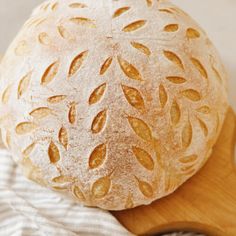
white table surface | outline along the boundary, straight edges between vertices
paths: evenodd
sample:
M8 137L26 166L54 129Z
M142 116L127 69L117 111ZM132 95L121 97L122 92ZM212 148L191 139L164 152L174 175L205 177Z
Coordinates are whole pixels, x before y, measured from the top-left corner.
M236 0L172 0L172 2L183 8L185 10L196 19L199 24L205 29L219 51L229 74L230 82L229 89L230 87L230 102L236 112ZM0 0L0 53L4 53L8 45L30 13L33 7L44 1L41 0L17 0L13 1L7 0Z

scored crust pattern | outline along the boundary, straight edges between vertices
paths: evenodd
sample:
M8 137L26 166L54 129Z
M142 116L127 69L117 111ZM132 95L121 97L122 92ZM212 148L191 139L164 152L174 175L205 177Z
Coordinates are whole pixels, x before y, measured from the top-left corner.
M201 168L219 133L227 106L226 83L226 75L216 51L204 32L188 15L167 1L141 0L133 1L127 0L111 1L99 0L95 2L91 0L60 0L45 2L34 11L31 17L24 25L19 35L10 47L1 65L1 114L0 123L6 146L11 150L17 161L27 172L29 178L54 189L71 192L73 196L87 205L98 206L106 209L117 210L149 203L172 192Z

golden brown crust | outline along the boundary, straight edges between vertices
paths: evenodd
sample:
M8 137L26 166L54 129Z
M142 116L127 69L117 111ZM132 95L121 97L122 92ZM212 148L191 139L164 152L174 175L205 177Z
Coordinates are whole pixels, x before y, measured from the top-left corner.
M143 0L129 1L85 0L77 4L70 0L59 0L55 8L55 1L50 1L38 7L9 48L1 66L1 101L0 110L3 115L0 120L4 142L25 169L29 177L52 188L69 192L84 204L112 210L118 210L149 203L171 193L200 169L207 159L221 128L227 107L226 74L216 51L204 32L188 15L167 1L147 1Z

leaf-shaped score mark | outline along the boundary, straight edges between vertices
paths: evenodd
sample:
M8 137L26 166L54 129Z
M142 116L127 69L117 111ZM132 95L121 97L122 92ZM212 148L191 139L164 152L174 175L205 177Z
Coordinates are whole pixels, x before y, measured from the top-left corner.
M23 123L19 123L16 127L15 129L16 133L16 134L20 135L24 135L29 133L36 129L37 127L38 126L34 123L30 122L21 122Z
M208 114L212 111L211 110L209 106L203 106L199 108L198 107L197 111L204 114Z
M197 101L201 100L201 96L199 92L195 90L191 89L188 89L181 92L181 94L185 97L194 102L198 102Z
M45 45L49 45L51 42L51 40L49 36L46 32L43 32L39 34L38 39L40 43L40 44Z
M21 164L25 167L23 168L27 171L25 171L25 174L29 179L34 181L42 185L42 184L46 184L46 182L42 177L42 173L40 167L33 163L30 158L26 157L23 157L21 161Z
M45 86L46 85L50 83L55 77L58 72L59 68L59 61L55 61L57 62L52 63L46 70L43 75L41 79L41 85Z
M188 28L186 31L186 37L189 39L195 39L200 37L200 33L196 30L192 28Z
M197 155L191 155L189 156L181 157L179 160L180 162L184 164L191 163L196 161L198 157Z
M179 123L181 114L179 106L177 102L175 101L173 101L170 111L170 113L171 121L173 125L177 125Z
M71 18L70 21L78 25L90 27L88 28L96 28L96 26L94 22L94 20L88 18L80 17L73 17L75 18Z
M127 209L133 208L134 204L132 198L132 194L129 193L129 194L126 201L125 206L126 210Z
M74 101L70 106L68 115L68 119L71 124L74 124L76 120L77 111L76 108L76 104Z
M36 143L33 143L31 144L22 151L23 156L29 156L30 154L34 149L36 145Z
M192 170L195 165L193 164L187 164L189 165L182 166L181 169L182 172L186 172L189 173L189 170ZM191 172L192 172L193 171L191 171ZM185 173L185 174L186 174L187 173Z
M92 152L89 159L89 167L92 169L97 168L102 165L105 159L106 155L106 144L101 144L97 146Z
M32 25L36 27L40 25L46 21L47 19L47 17L43 18L41 18L34 22L31 26L32 26Z
M107 71L111 64L113 59L111 58L113 57L108 57L110 58L107 58L101 67L100 71L100 75L106 74L104 73Z
M96 103L100 101L103 96L106 89L106 83L105 83L101 85L94 90L90 96L89 101L89 105L95 104Z
M7 88L3 91L2 98L2 102L3 104L7 104L9 100L11 94L12 86L13 85L11 85L7 86Z
M81 190L78 186L73 186L72 188L72 192L75 197L81 201L84 201L85 199L84 195Z
M139 180L137 177L135 177L138 182L139 189L143 195L147 197L147 198L151 198L153 195L153 191L152 186L148 183L144 181Z
M223 80L221 76L214 66L212 66L212 69L214 73L217 80L221 83L223 82Z
M40 107L36 109L35 109L29 113L33 118L37 119L41 119L48 116L52 114L52 110L50 108L46 107Z
M151 141L152 139L152 133L150 129L146 123L140 119L133 117L128 117L128 120L130 125L136 134L137 135L141 138L147 141Z
M134 80L138 80L141 81L142 79L142 77L140 73L137 68L134 67L134 66L124 59L122 59L119 55L118 60L119 64L122 70L127 77Z
M7 145L8 149L11 149L11 136L10 131L7 130L6 132L5 139L6 147Z
M199 117L198 119L200 127L202 130L205 137L208 135L208 128L204 121L202 121Z
M207 79L208 77L207 71L206 70L202 64L199 60L195 58L191 58L191 60L193 64L203 77Z
M73 38L73 37L69 32L63 25L59 25L57 28L59 33L61 37L65 39L72 40Z
M153 0L146 0L147 6L150 7L152 6L153 2Z
M103 128L106 122L107 116L107 112L108 111L104 110L100 112L99 112L94 119L91 126L91 131L95 134L96 134L102 131Z
M86 4L80 3L72 3L68 6L71 8L85 8L88 6Z
M67 151L68 141L68 133L66 128L65 127L61 127L61 129L59 131L58 137L59 141L64 147Z
M65 95L57 95L55 96L49 97L47 100L49 103L54 104L58 103L64 100L67 96Z
M189 120L186 125L184 127L182 131L182 146L185 148L189 147L190 143L191 145L192 137L192 126Z
M166 25L164 28L164 31L169 32L175 32L179 29L179 25L177 24L168 24L170 25Z
M159 97L160 103L162 108L164 108L167 102L168 97L167 94L166 90L162 84L160 84L159 89Z
M158 9L160 12L172 14L174 13L169 9L166 9L162 8L164 9Z
M176 7L170 7L169 9L174 13L172 14L177 14L181 16L187 16L188 18L188 15L186 14L187 13L182 10Z
M88 55L88 51L85 51L81 53L72 60L69 70L68 76L71 77L80 69L84 61Z
M15 49L15 54L18 56L22 56L30 52L30 48L27 42L28 41L23 40L19 42L18 43Z
M129 7L123 7L118 9L114 12L113 17L114 18L115 18L123 14L129 10L131 8Z
M144 102L144 101L141 94L137 89L123 85L122 84L122 88L126 98L130 105L134 107L139 110L143 110L145 109Z
M58 184L56 187L54 183L54 186L52 186L52 190L53 189L57 191L66 191L64 190L68 191L69 185L68 187L68 183L66 184L64 186L64 184L60 186L60 183L58 187Z
M174 76L170 76L166 77L167 80L173 83L178 84L182 84L186 82L186 79L182 77Z
M53 178L53 180L52 181L56 183L61 183L59 184L64 183L70 183L75 181L76 179L75 178L70 176L66 176L60 175L60 176Z
M144 150L140 148L136 147L132 147L132 150L139 163L145 168L148 170L153 170L154 168L154 162L150 154L148 153Z
M156 160L158 164L161 168L163 168L163 164L161 158L161 145L162 147L160 140L154 138L153 141L153 146L156 156Z
M49 3L45 2L45 4L42 4L41 9L42 10L47 11L49 6L50 6L50 1Z
M48 155L51 163L55 163L59 161L60 159L60 153L58 147L53 143L55 142L51 142L48 149Z
M99 199L105 197L108 193L110 189L111 183L110 176L105 176L107 177L103 177L97 180L92 186L92 191L91 189L92 195L93 197Z
M167 173L165 177L165 192L168 193L172 192L176 187L177 186L179 185L179 181L180 182L178 177L176 176L170 175L172 174Z
M24 26L28 28L32 27L36 27L40 25L41 24L46 21L46 18L39 17L41 18L32 19L26 22L26 24Z
M182 69L184 69L184 68L183 64L181 60L174 52L168 51L164 51L164 56L169 60L175 64Z
M141 28L145 25L147 21L145 20L139 20L137 21L136 21L132 23L129 24L122 29L122 31L126 32L130 32L135 31Z
M55 3L51 6L52 11L56 11L58 9L59 5L59 3L57 2Z
M20 81L18 87L18 99L26 92L29 87L30 82L32 74L32 71L30 72L23 77Z
M146 46L140 43L136 42L131 42L131 44L133 47L141 52L146 55L149 56L151 55L151 53L150 49Z
M195 165L189 165L191 166L186 166L181 168L181 170L184 174L185 175L192 175L196 170L195 169Z

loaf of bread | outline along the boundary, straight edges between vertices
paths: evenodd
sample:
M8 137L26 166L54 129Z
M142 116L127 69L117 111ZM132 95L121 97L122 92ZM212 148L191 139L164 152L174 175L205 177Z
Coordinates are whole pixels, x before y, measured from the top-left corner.
M0 104L0 124L4 142L27 177L54 190L66 192L83 204L111 210L121 210L149 203L173 192L200 169L208 159L221 128L228 105L227 100L227 76L218 54L204 31L184 12L167 1L144 0L53 0L44 3L38 7L24 25L6 53L1 64Z

